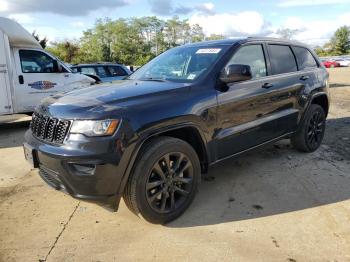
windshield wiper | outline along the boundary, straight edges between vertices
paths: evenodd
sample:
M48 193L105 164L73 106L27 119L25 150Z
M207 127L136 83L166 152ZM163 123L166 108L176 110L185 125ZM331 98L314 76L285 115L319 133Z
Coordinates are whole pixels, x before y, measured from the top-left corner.
M150 77L146 78L142 78L138 80L143 81L154 81L161 82L165 82L168 80L161 78L157 78Z

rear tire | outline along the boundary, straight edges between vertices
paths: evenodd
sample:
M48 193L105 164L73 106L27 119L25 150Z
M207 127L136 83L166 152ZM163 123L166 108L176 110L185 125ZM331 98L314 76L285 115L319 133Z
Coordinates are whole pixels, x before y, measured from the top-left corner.
M325 113L323 109L320 105L316 104L311 104L307 112L304 120L295 135L291 138L291 142L294 148L302 152L312 152L318 149L322 142L324 136L326 123L326 118Z
M144 145L138 157L123 194L124 201L129 209L134 213L141 216L150 223L159 224L163 224L171 221L177 218L186 210L193 200L197 191L200 182L201 170L198 157L194 149L186 142L179 139L168 137L158 137Z

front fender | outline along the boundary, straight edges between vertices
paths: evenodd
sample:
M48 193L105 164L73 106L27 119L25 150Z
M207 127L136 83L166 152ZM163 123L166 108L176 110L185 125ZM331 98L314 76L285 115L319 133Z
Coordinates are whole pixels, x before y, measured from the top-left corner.
M185 128L195 128L199 135L202 141L202 144L207 155L208 155L207 142L203 130L201 130L200 126L196 124L188 122L184 122L169 126L164 126L160 128L153 129L149 129L148 132L143 132L142 135L138 136L138 139L133 146L133 150L130 157L127 167L123 176L119 187L117 193L120 197L122 196L124 189L128 181L129 177L133 170L134 166L136 162L141 149L145 143L155 137L170 131L174 131L178 129Z

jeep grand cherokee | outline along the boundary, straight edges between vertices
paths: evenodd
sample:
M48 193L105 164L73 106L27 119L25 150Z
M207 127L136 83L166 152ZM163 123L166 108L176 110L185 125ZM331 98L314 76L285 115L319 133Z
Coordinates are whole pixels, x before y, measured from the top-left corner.
M30 128L26 133L24 146L26 158L38 169L41 177L55 189L64 191L77 198L101 202L116 209L122 196L129 210L153 223L166 223L180 216L192 202L200 183L201 175L207 172L208 167L222 160L281 139L290 138L294 148L304 152L312 152L320 146L325 130L325 121L329 108L328 85L328 73L313 51L303 44L279 39L259 38L244 38L196 43L174 48L158 56L122 82L100 87L95 86L71 92L65 95L47 98L35 111Z

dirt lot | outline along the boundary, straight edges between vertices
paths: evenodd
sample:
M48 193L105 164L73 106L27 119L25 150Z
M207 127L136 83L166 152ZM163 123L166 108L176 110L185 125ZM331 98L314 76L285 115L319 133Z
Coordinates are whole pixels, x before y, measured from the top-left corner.
M0 261L195 261L350 261L350 78L350 68L331 69L331 87L332 105L328 120L325 141L321 148L313 154L302 154L291 148L288 141L282 141L265 149L234 159L228 160L213 167L202 183L199 194L187 212L179 219L166 226L159 226L148 224L131 214L122 202L118 213L112 213L96 205L75 200L48 187L38 176L36 170L31 170L24 160L21 146L23 135L28 126L27 117L22 121L0 125ZM8 118L1 121L9 122Z

